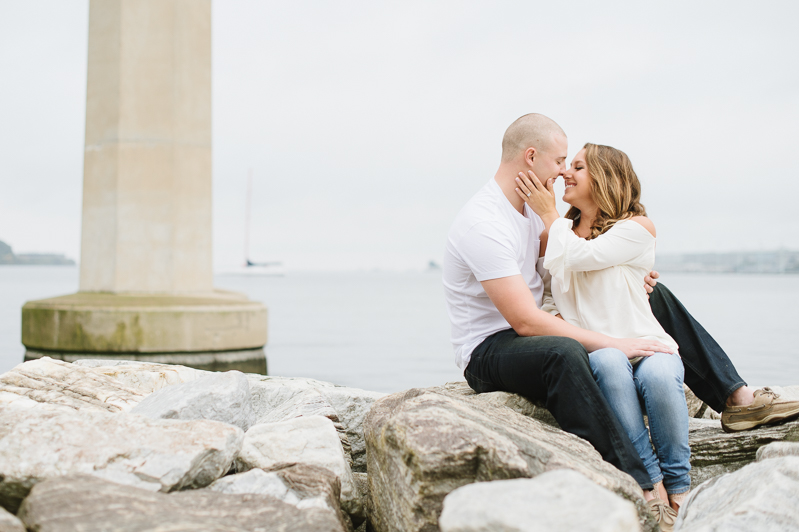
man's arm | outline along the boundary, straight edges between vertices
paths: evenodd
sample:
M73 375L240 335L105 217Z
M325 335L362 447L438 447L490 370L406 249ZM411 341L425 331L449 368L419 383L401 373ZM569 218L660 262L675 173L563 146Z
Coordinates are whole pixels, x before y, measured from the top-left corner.
M614 347L620 349L630 358L641 356L649 356L657 352L672 352L672 349L659 342L652 340L611 338L605 335L576 327L539 309L531 292L521 275L482 281L482 286L493 303L519 336L560 336L572 338L581 343L589 352L606 347Z

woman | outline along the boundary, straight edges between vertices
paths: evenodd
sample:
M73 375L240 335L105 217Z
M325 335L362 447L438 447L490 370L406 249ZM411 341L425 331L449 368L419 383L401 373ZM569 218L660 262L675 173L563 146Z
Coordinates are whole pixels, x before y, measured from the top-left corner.
M683 367L675 342L663 329L653 315L641 279L653 269L655 256L655 228L640 201L640 183L626 154L608 146L587 144L576 156L564 177L566 188L563 200L572 206L564 219L558 216L551 188L544 188L532 173L530 177L520 174L517 191L546 224L548 239L544 264L552 275L551 290L557 311L564 320L580 327L615 337L654 339L674 348L674 353L654 353L630 360L618 349L602 349L589 354L589 362L600 389L634 444L657 490L644 494L663 529L667 528L690 488L690 449L688 443L688 415L683 388ZM652 444L642 416L641 405L646 409L652 438ZM664 486L670 506L665 505Z

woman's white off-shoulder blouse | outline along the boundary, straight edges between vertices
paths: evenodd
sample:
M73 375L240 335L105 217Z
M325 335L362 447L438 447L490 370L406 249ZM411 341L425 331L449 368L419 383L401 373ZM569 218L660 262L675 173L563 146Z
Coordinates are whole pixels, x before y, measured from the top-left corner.
M544 265L551 275L551 294L557 309L546 309L554 314L559 312L565 321L582 328L618 338L641 338L657 340L677 350L677 344L662 328L652 313L644 286L644 278L654 267L656 240L648 230L635 221L627 220L618 222L609 230L593 240L585 240L572 232L572 220L560 217L550 227Z

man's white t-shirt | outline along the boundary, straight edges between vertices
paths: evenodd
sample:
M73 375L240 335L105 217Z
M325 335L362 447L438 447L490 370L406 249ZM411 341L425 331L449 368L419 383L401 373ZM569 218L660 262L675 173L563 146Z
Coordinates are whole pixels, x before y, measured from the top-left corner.
M470 199L457 216L449 232L443 265L443 281L447 306L451 324L451 340L455 349L456 363L461 370L467 367L473 350L489 336L504 329L509 329L510 325L500 313L482 288L481 281L507 277L521 274L531 291L540 309L542 305L544 284L536 268L539 256L540 236L545 227L541 219L525 204L523 216L516 210L505 196L493 177L477 194Z

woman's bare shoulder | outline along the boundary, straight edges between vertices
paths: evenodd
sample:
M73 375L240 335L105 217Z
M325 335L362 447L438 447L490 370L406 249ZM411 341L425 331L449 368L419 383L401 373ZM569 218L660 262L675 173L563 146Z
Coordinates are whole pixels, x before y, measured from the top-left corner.
M654 237L656 237L656 232L654 224L648 217L644 216L635 216L629 219L639 224L649 231L650 234Z

